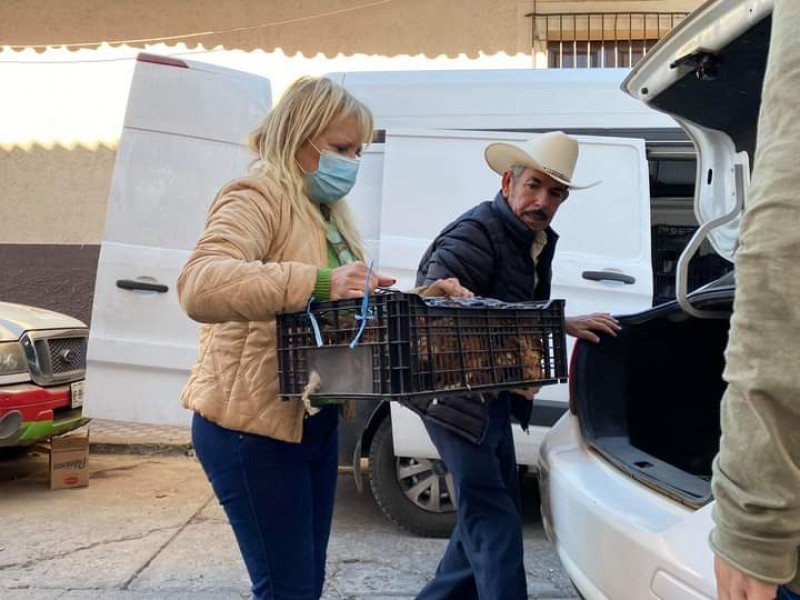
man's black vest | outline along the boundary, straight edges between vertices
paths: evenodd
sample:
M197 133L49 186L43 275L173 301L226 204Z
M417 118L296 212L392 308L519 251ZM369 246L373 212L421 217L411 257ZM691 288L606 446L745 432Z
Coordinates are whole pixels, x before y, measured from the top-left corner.
M558 236L551 228L546 229L547 242L538 257L535 270L532 255L532 248L536 233L528 228L513 212L502 194L498 193L494 200L481 203L444 228L424 254L418 270L417 285L427 285L438 279L453 277L478 296L513 302L550 299L552 263ZM473 441L482 440L486 427L486 401L477 393L464 396L443 397L435 401L414 399L403 403L422 416L460 434ZM512 413L526 430L530 420L532 402L508 392L502 392L498 394L499 401L508 398L512 401Z

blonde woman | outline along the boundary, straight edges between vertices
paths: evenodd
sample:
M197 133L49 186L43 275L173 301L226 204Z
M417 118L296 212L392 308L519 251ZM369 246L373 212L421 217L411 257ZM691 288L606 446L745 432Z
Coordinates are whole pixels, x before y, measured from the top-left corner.
M205 228L177 281L180 302L191 319L201 322L200 353L182 396L183 405L193 411L192 438L199 459L234 530L257 599L318 599L322 592L337 477L337 430L340 406L327 403L311 417L300 400L282 401L278 396L275 314L304 310L311 296L318 300L362 297L368 274L361 243L343 200L355 182L362 146L372 138L373 122L370 111L340 86L325 78L302 78L294 83L251 136L251 147L258 157L249 176L225 184L211 205ZM392 285L394 280L372 273L368 283L369 290Z

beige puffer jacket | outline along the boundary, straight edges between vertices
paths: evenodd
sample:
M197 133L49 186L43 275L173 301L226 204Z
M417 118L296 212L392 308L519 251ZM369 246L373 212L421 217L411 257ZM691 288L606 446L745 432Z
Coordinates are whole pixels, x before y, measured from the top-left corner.
M280 313L303 311L315 286L318 266L327 264L325 233L319 228L315 231L302 221L288 198L274 182L260 178L243 178L229 183L221 189L211 206L204 231L189 259L179 275L177 288L181 306L191 318L201 323L199 357L182 394L183 405L225 428L253 433L291 442L300 442L305 411L301 400L282 401L278 396L279 391L275 315Z

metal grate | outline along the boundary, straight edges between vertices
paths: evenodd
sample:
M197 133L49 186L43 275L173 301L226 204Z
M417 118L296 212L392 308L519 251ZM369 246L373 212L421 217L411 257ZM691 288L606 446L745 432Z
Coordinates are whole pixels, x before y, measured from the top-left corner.
M21 340L27 356L29 367L33 381L40 385L57 385L81 379L85 376L87 357L87 347L88 331L81 329L70 330L36 331L25 334Z
M52 339L47 341L52 375L56 375L85 369L86 365L86 342L85 338L64 338L62 339Z
M534 12L527 15L532 22L532 44L534 52L547 52L547 68L629 68L634 66L657 42L688 15L684 12L648 12L564 13L538 14Z

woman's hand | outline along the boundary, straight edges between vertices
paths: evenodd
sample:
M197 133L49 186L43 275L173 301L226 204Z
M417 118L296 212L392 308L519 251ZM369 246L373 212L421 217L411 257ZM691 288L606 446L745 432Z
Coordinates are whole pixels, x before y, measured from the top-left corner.
M363 298L367 281L368 267L364 262L358 261L334 268L331 275L330 296L331 300ZM370 277L367 289L371 292L378 288L388 287L394 284L397 280L372 272Z
M565 318L565 332L574 337L596 343L600 341L600 337L593 332L595 331L601 331L615 337L622 327L619 324L610 314L604 313L594 313L594 314Z
M438 279L421 292L421 296L432 297L462 297L469 298L474 297L473 292L462 286L457 278Z

